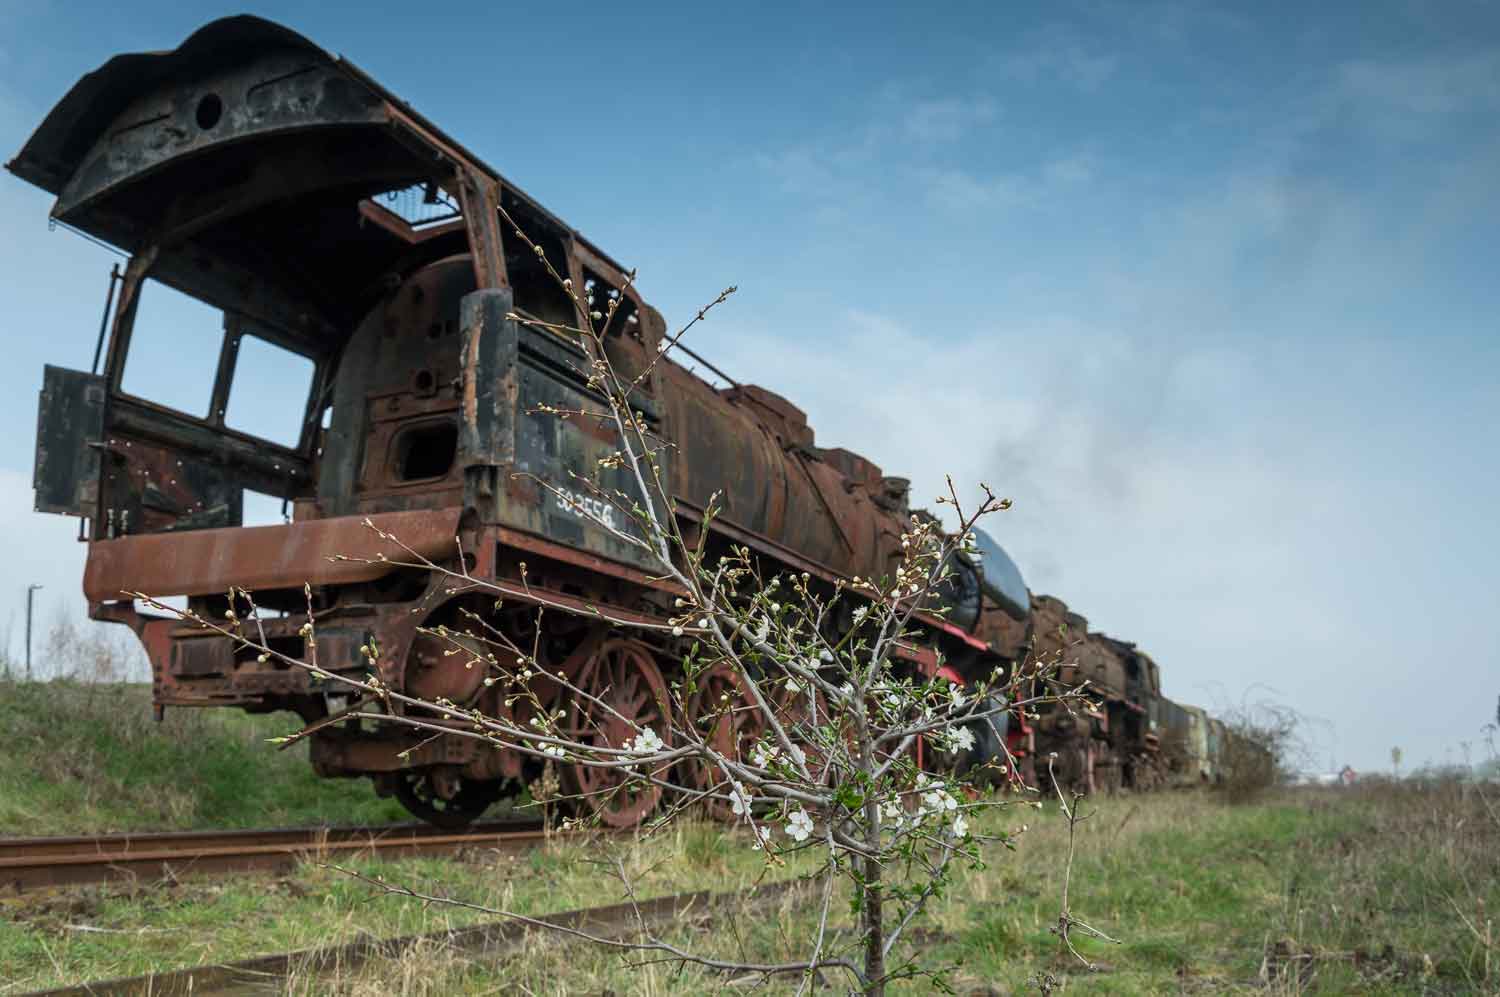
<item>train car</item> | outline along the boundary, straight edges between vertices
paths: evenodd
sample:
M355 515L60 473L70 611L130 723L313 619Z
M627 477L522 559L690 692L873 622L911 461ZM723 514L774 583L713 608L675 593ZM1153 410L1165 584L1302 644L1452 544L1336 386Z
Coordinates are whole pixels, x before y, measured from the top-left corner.
M1196 782L1196 762L1193 748L1196 717L1189 710L1163 696L1157 703L1162 778L1170 785L1182 785L1190 781Z
M1165 778L1159 730L1162 698L1159 667L1133 643L1088 630L1088 620L1053 595L1033 596L1031 666L1040 673L1055 675L1053 688L1086 688L1092 708L1045 706L1037 722L1035 755L1039 759L1050 759L1056 782L1089 793L1152 788Z
M1207 713L1199 707L1184 705L1183 709L1188 717L1187 744L1187 764L1186 769L1190 779L1200 782L1210 782L1212 778L1212 760L1210 752L1209 727L1209 718Z
M581 514L575 475L636 496L634 481L598 462L617 448L611 430L538 412L538 407L585 408L594 400L575 341L510 319L513 313L559 324L573 321L569 297L504 219L526 232L549 262L596 300L618 302L605 352L630 377L658 355L666 324L611 257L358 68L283 27L251 16L213 21L171 51L117 56L78 81L7 168L56 197L52 218L127 253L91 371L47 367L41 397L35 478L37 509L77 517L88 552L83 586L93 617L130 626L149 652L156 706L291 710L313 723L350 708L344 688L143 606L132 594L185 600L190 611L216 619L233 610L231 588L255 592L268 645L289 657L311 655L300 626L308 609L317 616L317 663L331 673L364 676L373 645L380 679L391 688L504 713L506 704L421 627L452 623L472 611L638 722L654 726L685 647L668 636L650 639L559 612L536 634L533 598L640 622L665 621L676 593L643 554ZM888 574L910 515L906 482L847 449L819 447L802 410L768 389L748 384L712 385L670 359L655 365L633 401L654 431L673 443L665 467L681 529L696 538L712 493L723 492L723 512L704 539L710 551L745 544L771 569L806 572L829 591L842 578ZM325 777L367 776L427 820L459 824L539 777L535 761L460 738L417 737L401 725L354 721L327 724L310 740L313 765ZM962 683L1017 659L1029 638L1032 605L1018 569L987 535L976 564L964 564L950 615L923 617L909 667ZM209 343L219 359L197 409L139 395L125 373L152 361L133 345L165 331L185 348ZM240 376L254 356L277 356L306 380L275 384L294 412L288 432L236 418L236 405L258 389ZM389 563L404 556L371 526L435 563L508 588L508 602L448 592L444 579ZM213 325L193 331L149 327L155 304L177 294L213 308ZM652 792L610 794L598 817L617 827L641 821L658 803ZM987 751L1026 755L1033 733L1020 721L990 732ZM243 526L248 492L282 501L285 522ZM591 794L613 775L579 768L562 772L566 788ZM586 727L590 706L558 702Z
M1206 761L1205 768L1207 781L1214 784L1222 783L1225 776L1226 755L1228 748L1226 727L1222 721L1211 716L1206 716Z

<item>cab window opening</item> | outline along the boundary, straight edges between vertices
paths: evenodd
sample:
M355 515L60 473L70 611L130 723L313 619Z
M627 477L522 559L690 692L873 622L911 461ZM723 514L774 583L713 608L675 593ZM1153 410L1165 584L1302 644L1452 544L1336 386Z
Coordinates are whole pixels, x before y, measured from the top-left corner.
M224 312L152 278L145 279L138 288L128 347L118 382L121 392L199 419L207 419L217 374L225 321Z
M566 236L507 191L502 198L503 205L521 231L542 251L545 261L510 227L503 232L505 264L516 308L544 322L572 326L578 320L571 300L547 266L566 277L570 271Z
M250 332L240 334L223 422L226 427L295 450L301 442L316 366L312 359L272 343Z

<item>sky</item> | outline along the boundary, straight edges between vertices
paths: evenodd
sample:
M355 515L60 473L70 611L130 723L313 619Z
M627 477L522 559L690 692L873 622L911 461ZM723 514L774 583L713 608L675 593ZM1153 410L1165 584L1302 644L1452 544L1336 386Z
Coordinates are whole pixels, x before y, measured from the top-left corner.
M1496 714L1500 660L1492 633L1499 589L1500 272L1500 7L1456 1L1228 5L1177 3L685 5L493 5L252 5L251 11L287 24L360 65L641 276L643 294L676 324L731 283L740 289L689 341L738 380L766 385L806 410L821 446L844 446L913 481L917 500L939 495L947 474L970 496L985 481L1015 504L988 524L1035 591L1060 595L1097 629L1137 642L1159 662L1167 695L1214 709L1271 698L1308 716L1318 764L1386 768L1397 745L1409 765L1458 761ZM8 175L0 176L0 266L6 358L0 377L0 537L11 568L0 581L0 634L18 654L26 584L39 583L39 620L83 616L76 521L30 512L36 401L43 363L88 368L113 255L47 223L49 197ZM0 2L0 154L11 157L72 82L116 52L171 48L218 12L205 5Z

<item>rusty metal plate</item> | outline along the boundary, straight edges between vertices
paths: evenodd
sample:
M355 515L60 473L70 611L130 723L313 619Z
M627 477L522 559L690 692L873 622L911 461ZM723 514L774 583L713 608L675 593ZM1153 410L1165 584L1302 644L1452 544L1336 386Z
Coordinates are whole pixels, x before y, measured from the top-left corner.
M106 389L102 376L46 365L40 398L34 472L35 506L36 511L89 517L95 514L102 445Z
M448 509L342 517L282 525L206 530L189 533L132 536L90 544L83 589L92 602L121 599L127 590L156 597L223 593L232 585L253 591L373 580L392 570L386 564L328 560L338 555L366 559L412 560L398 544L381 541L367 521L429 559L444 559L456 555L455 538L461 509Z

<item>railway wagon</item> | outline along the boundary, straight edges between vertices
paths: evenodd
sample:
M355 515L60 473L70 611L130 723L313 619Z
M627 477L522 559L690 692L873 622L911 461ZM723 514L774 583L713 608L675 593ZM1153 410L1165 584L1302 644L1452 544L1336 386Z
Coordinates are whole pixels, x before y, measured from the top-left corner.
M1035 758L1048 760L1057 781L1090 793L1154 788L1165 779L1167 762L1162 747L1163 715L1171 703L1162 695L1159 666L1135 644L1089 629L1087 618L1071 610L1064 601L1052 595L1032 595L1032 662L1037 669L1055 669L1055 684L1067 689L1085 685L1093 708L1043 707L1034 734Z
M619 303L605 349L614 366L633 377L658 353L666 324L612 258L350 62L269 21L240 16L208 23L172 51L117 56L81 79L48 115L8 169L56 196L53 219L122 250L129 262L114 279L91 371L47 367L40 402L35 481L37 509L78 517L88 552L83 586L94 618L131 626L151 657L155 706L291 710L313 723L350 707L345 688L144 606L129 594L183 599L192 611L214 619L231 610L231 587L255 592L268 645L283 655L304 658L303 612L316 614L318 664L331 673L366 674L365 648L377 645L379 678L391 688L501 712L505 704L420 627L454 623L468 609L637 721L657 726L683 647L672 639L625 635L584 617L551 612L540 634L528 598L643 622L666 620L675 594L639 552L577 511L593 501L576 476L634 495L625 473L598 465L617 445L609 429L538 413L538 406L586 407L592 398L576 342L509 317L571 323L571 302L515 228L592 299ZM802 410L768 389L748 384L713 385L669 359L655 366L633 401L653 430L675 444L666 466L679 525L696 537L712 492L723 491L723 511L704 540L710 552L744 544L770 569L804 572L829 589L841 578L887 574L910 514L906 482L849 450L819 446ZM427 820L459 824L540 775L534 761L459 738L419 738L398 725L353 720L326 725L310 740L313 765L325 777L367 776ZM950 615L924 617L908 665L961 683L1019 658L1029 636L1030 598L1017 568L990 537L980 565L966 564ZM129 376L152 361L133 345L163 333L183 348L206 337L219 358L197 408L143 396ZM406 557L370 525L437 564L510 587L506 604L446 592L444 578L391 564ZM154 303L180 294L214 309L210 328L149 328ZM657 803L654 792L608 794L599 817L619 827L641 820ZM281 434L237 414L262 391L295 416ZM245 527L246 495L281 500L285 521ZM246 384L248 361L270 356L303 379ZM609 773L565 769L564 787L589 794ZM1025 756L1032 733L1019 721L1002 733L1013 753Z
M1084 685L1094 709L1041 706L1032 740L1038 775L1045 777L1050 769L1060 784L1089 793L1155 789L1167 785L1217 784L1226 780L1232 763L1262 773L1265 779L1274 773L1275 760L1264 745L1256 744L1201 708L1172 701L1163 694L1159 666L1135 644L1089 629L1087 620L1053 595L1031 596L1031 659L1036 667L1056 666L1055 683L1068 689Z

